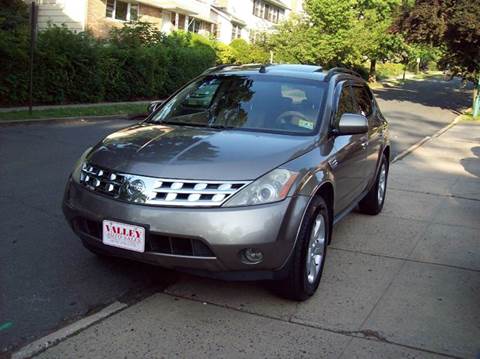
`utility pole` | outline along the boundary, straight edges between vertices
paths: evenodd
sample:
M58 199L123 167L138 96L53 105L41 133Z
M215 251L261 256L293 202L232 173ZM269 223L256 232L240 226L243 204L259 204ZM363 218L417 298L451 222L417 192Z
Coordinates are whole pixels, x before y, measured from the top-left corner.
M28 101L29 113L30 117L32 115L33 97L33 84L34 62L34 54L35 46L37 31L37 6L34 0L31 4L30 15L30 46L29 75L29 97Z

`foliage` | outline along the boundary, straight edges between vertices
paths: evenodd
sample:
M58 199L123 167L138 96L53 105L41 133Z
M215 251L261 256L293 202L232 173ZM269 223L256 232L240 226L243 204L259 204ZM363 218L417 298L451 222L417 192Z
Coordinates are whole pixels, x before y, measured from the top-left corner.
M109 38L105 40L99 40L87 33L74 33L64 27L53 26L39 33L35 55L34 88L34 100L36 104L55 104L129 100L165 97L180 86L216 63L216 55L213 42L199 35L181 32L173 33L167 36L148 24L139 22L125 25L122 29L113 29ZM28 83L28 31L24 31L19 35L13 30L0 32L0 105L18 105L26 103ZM0 18L0 27L4 23Z
M233 57L236 64L246 64L250 62L250 47L248 43L243 39L234 39L230 44L233 53Z
M404 42L402 38L389 30L396 12L400 5L400 0L305 0L306 17L293 16L277 27L278 32L270 37L269 48L275 49L275 61L280 62L294 62L319 64L325 67L344 66L355 68L362 68L362 64L369 59L371 63L371 75L375 76L375 68L377 61L399 61L399 54L404 51Z
M232 56L232 63L238 64L261 63L267 63L269 60L269 55L267 51L263 48L255 44L251 44L247 43L244 39L235 39L230 43L230 47Z
M235 62L235 55L233 50L231 46L225 44L220 42L215 42L216 60L217 64L231 64Z
M19 0L0 0L0 103L4 102L4 99L11 99L12 103L17 103L21 99L25 99L28 92L28 53L29 49L28 32L28 23L29 17L27 7L23 1Z
M476 78L480 72L480 0L417 0L413 6L405 7L397 23L397 31L404 33L408 41L444 48L441 63L453 73L472 79Z
M320 47L316 39L318 39L317 29L311 26L306 19L294 15L277 26L277 31L270 36L267 42L267 47L275 52L275 62L288 63L315 64L320 63L329 56L321 55L318 51Z

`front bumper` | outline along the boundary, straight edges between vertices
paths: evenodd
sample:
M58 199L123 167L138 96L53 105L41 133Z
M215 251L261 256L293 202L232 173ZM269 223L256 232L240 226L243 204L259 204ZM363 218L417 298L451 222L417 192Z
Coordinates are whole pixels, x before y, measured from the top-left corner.
M76 183L70 178L67 184L63 205L64 214L72 228L85 244L107 254L136 260L178 270L228 279L274 279L284 275L283 269L293 249L303 214L310 198L303 196L292 197L276 203L256 206L232 208L171 208L150 206L121 202L88 190ZM143 253L139 253L103 245L100 231L88 232L75 224L80 220L87 220L91 223L100 225L105 218L120 222L131 223L146 227L147 231L146 241L162 236L170 238L187 238L202 242L212 251L206 256L184 255L161 253L150 248ZM241 261L240 251L245 248L254 248L262 251L264 255L263 262L256 264L248 264Z

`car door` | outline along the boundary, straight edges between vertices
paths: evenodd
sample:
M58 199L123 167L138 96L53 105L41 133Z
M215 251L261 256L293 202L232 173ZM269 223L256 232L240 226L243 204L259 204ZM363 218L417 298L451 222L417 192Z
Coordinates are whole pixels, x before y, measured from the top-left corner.
M366 187L365 181L366 175L365 168L365 164L367 156L367 134L357 134L355 135L336 135L334 142L334 146L336 151L335 157L329 161L331 167L335 177L336 189L336 212L339 212L349 207L360 195ZM352 88L347 80L338 84L335 93L334 99L335 103L333 108L335 109L332 124L333 129L337 128L339 120L344 113L356 113L357 109L353 97Z
M376 106L374 106L373 96L366 86L363 84L353 84L353 92L357 107L357 113L364 115L368 120L368 139L366 159L365 163L366 185L371 184L373 179L375 177L378 158L383 141L383 134L381 126L382 123L378 116Z

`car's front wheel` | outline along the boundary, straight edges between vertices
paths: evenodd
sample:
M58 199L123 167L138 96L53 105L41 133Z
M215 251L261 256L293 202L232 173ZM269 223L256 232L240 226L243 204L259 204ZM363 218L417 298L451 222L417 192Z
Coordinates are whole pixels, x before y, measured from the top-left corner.
M323 271L327 249L327 245L331 234L331 222L328 208L326 203L322 197L319 196L312 199L303 221L295 247L287 265L288 267L288 274L287 278L282 280L277 283L280 294L290 299L300 301L306 300L313 295L318 287Z

